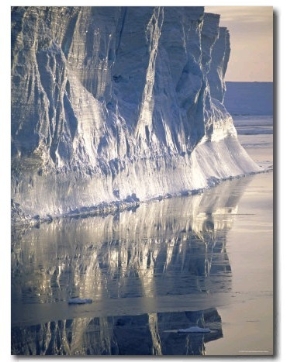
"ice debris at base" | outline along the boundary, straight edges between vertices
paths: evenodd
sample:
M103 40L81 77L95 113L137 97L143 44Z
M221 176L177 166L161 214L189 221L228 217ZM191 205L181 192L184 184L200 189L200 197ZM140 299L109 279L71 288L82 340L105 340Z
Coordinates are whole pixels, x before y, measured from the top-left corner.
M239 143L232 118L224 106L225 83L224 78L230 53L229 31L219 26L220 15L205 13L204 7L24 7L11 7L11 33L12 37L11 88L11 194L13 205L17 205L12 218L32 218L36 215L41 219L58 217L103 204L142 202L169 194L173 195L214 186L217 181L261 171Z
M208 328L202 328L197 326L193 326L185 329L178 329L178 333L209 333L212 331Z
M92 299L75 298L70 298L72 299L69 299L68 304L88 304L92 303Z

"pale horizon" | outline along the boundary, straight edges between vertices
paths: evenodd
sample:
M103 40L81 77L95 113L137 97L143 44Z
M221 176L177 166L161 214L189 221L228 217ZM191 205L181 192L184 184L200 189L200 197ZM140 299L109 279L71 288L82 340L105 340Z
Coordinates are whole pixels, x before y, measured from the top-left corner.
M219 14L220 16L220 26L225 27L229 30L230 38L231 53L225 78L226 82L232 81L233 82L273 82L273 6L205 6L205 12Z

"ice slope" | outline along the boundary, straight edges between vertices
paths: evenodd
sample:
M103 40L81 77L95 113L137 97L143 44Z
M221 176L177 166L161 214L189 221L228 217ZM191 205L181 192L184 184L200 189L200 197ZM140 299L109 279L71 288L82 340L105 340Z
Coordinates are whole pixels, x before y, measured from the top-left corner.
M253 162L239 143L232 119L223 104L225 88L224 78L230 51L228 30L219 27L219 15L205 13L203 7L14 7L12 11L12 178L12 208L14 217L40 218L57 216L91 207L116 205L179 194L208 187L223 179L258 171L259 167Z

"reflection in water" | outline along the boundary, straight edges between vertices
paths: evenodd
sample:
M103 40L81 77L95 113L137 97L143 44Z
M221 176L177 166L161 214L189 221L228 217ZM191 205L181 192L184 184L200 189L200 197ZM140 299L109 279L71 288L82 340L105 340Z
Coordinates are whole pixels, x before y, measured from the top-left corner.
M23 329L16 327L12 328L13 354L36 355L205 355L205 343L222 337L221 320L216 309L209 309L204 311L199 311L167 313L150 313L133 316L131 315L121 316L71 319L48 322L40 325L27 327ZM206 324L211 329L211 333L177 333L178 328Z
M214 294L227 293L231 286L231 270L226 251L226 234L231 227L239 198L250 177L223 183L203 194L182 198L177 198L143 204L136 210L125 211L116 215L78 219L62 219L27 230L14 230L12 240L12 354L179 354L203 354L204 343L222 336L220 319L214 305ZM218 323L210 334L183 335L165 330L184 328L193 325L200 325L204 323ZM195 297L199 304L204 297L209 297L210 306L186 312L179 296ZM73 309L66 304L70 297L92 298L93 306ZM112 301L128 304L124 311L112 306ZM174 312L166 311L166 302ZM155 301L150 308L148 303L151 298Z

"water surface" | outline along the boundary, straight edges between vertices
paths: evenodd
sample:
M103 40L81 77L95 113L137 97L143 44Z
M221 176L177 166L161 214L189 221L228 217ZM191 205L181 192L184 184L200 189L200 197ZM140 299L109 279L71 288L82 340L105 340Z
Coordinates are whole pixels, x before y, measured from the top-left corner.
M207 342L222 337L222 322L216 307L228 304L231 297L232 281L231 266L226 247L227 237L238 210L238 202L251 178L243 178L226 182L200 195L170 199L143 204L137 209L110 216L58 220L32 229L15 231L12 243L12 354L132 354L203 354ZM178 334L177 330L195 325L211 328L211 334L186 335ZM136 348L135 332L126 337L126 342L117 334L125 328L134 330L136 325L145 342L143 347ZM70 297L92 298L93 304L71 306L67 303ZM198 348L189 346L190 337L197 341ZM179 349L178 340L183 341ZM97 348L104 343L106 347ZM127 347L120 347L125 343Z
M141 205L136 209L104 217L62 219L30 229L13 229L12 242L12 329L12 354L21 355L236 355L273 355L273 173L269 172L224 182L200 195L163 200ZM270 117L251 119L244 123L245 119L241 117L236 121L241 141L254 160L264 167L272 170L272 137ZM211 333L178 333L178 329L192 326L207 327ZM73 297L91 298L94 303L82 305L69 305L68 300ZM250 123L253 132L248 132Z

